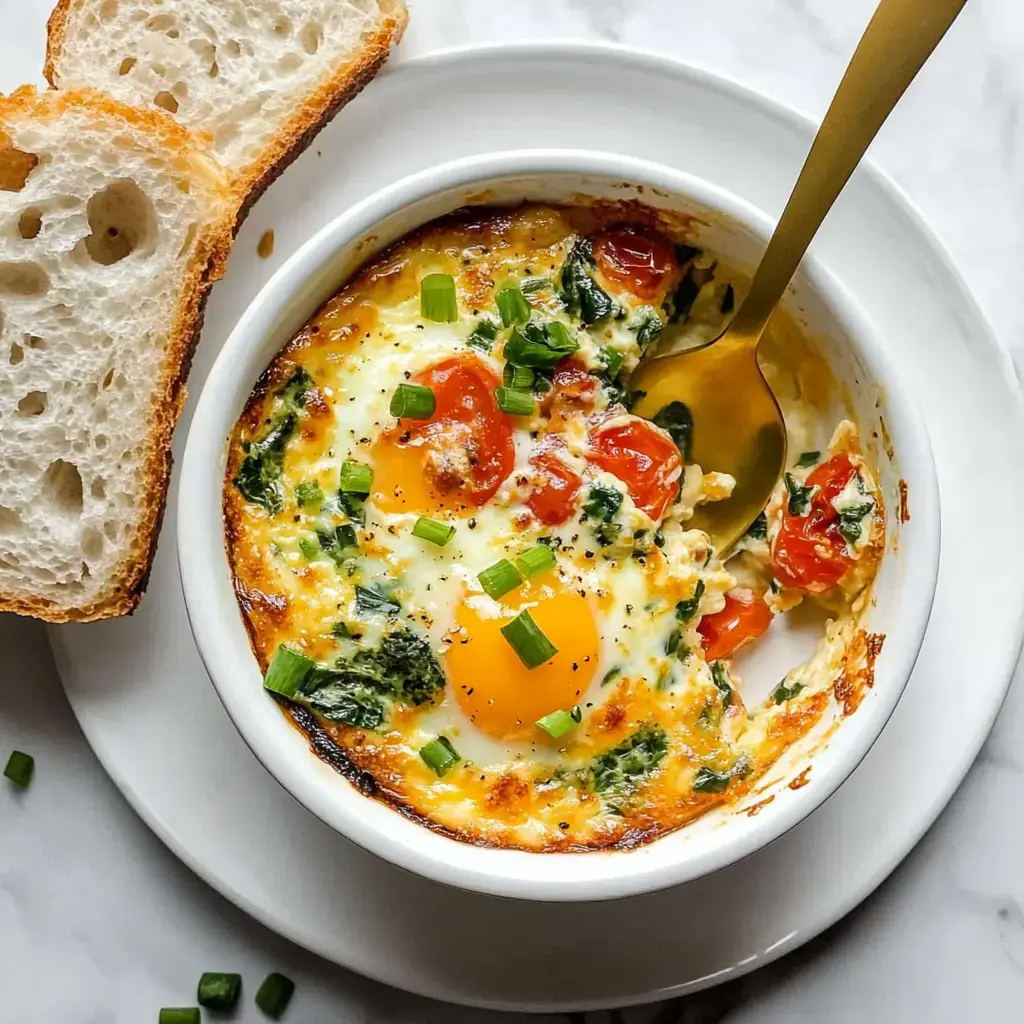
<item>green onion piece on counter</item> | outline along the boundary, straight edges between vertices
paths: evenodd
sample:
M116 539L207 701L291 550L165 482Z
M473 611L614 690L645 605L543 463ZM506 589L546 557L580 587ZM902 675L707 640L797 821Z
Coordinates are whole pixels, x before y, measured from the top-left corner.
M435 397L431 389L427 387L402 383L398 385L390 403L390 415L400 418L426 419L433 415L436 407Z
M301 482L295 489L295 497L297 505L302 508L321 505L323 498L323 493L317 482Z
M27 788L32 778L34 770L34 758L30 755L15 749L9 757L3 773L6 778L22 789Z
M279 1019L286 1009L294 993L295 984L288 978L276 972L269 974L258 989L255 999L256 1006L272 1019Z
M158 1024L200 1024L201 1019L199 1007L190 1007L188 1008L163 1008L159 1010Z
M455 535L456 526L443 523L424 517L419 517L412 530L413 535L441 547L445 546Z
M544 634L531 617L528 610L523 610L515 619L500 628L501 633L513 648L525 666L531 670L541 666L557 654L557 649Z
M518 587L522 582L522 577L514 565L506 559L502 559L478 574L478 579L487 595L496 600Z
M530 393L500 386L494 390L499 409L511 415L524 416L532 415L535 409L535 404Z
M437 322L455 322L459 319L455 282L451 275L440 273L425 275L421 281L420 296L422 317Z
M537 720L536 725L555 739L561 738L574 728L582 719L582 710L578 704L570 712L558 710Z
M445 736L441 735L421 748L420 755L423 761L441 778L445 775L462 759Z
M527 367L516 366L510 363L506 363L503 370L503 385L507 388L523 391L531 390L535 377L534 371Z
M507 327L524 324L530 319L530 307L518 285L513 284L503 288L496 293L495 300L504 326Z
M241 975L236 973L204 972L198 984L197 1000L201 1006L220 1011L228 1011L234 1009L240 996L242 981Z
M293 697L300 689L316 663L305 655L282 644L277 649L264 677L264 688L287 697Z
M548 545L538 544L517 558L516 563L517 568L524 578L529 579L553 568L556 564L556 559L553 551Z
M373 477L372 467L353 460L345 460L342 465L340 475L340 491L356 494L369 495Z

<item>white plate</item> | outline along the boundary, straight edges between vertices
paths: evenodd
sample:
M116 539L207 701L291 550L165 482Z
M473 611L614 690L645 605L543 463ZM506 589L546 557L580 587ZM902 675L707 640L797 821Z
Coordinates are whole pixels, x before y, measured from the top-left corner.
M285 794L249 753L219 704L190 638L173 550L176 500L173 492L148 596L132 619L51 630L55 656L73 708L97 755L132 804L171 849L222 893L270 927L341 965L397 986L442 999L508 1009L582 1009L656 999L733 978L794 948L836 921L882 881L935 819L972 762L1001 704L1020 648L1024 618L1024 541L1016 519L1024 497L1024 414L1010 364L941 248L903 196L876 169L857 173L815 246L819 256L843 279L888 340L929 421L939 471L945 542L932 620L917 668L889 726L855 774L820 810L770 847L722 872L665 892L608 903L564 905L519 903L448 889L400 871L341 839ZM272 270L328 219L372 190L409 173L464 154L531 146L611 148L673 165L715 182L776 216L812 137L810 123L724 80L671 61L616 48L576 44L463 50L411 61L387 73L339 117L258 204L240 235L227 276L214 293L192 379L194 391L231 327ZM268 226L276 229L277 254L264 264L256 257L256 240Z

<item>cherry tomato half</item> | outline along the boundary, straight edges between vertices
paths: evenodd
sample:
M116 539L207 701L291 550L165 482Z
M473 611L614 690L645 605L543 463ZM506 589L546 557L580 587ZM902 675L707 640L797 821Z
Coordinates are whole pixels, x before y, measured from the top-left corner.
M706 659L709 663L728 656L745 643L762 635L771 625L773 615L763 599L753 595L747 596L737 593L725 594L726 605L722 611L703 616L697 628L701 636Z
M788 503L784 504L781 525L772 546L772 563L775 577L786 586L812 593L822 593L837 585L853 562L839 528L838 515L831 501L842 492L856 472L856 467L848 454L839 452L817 467L808 475L804 486L817 487L806 513L798 516L789 512Z
M458 356L436 363L413 377L414 383L430 387L435 397L435 411L428 420L402 419L395 431L381 439L375 452L374 498L386 509L423 512L462 505L481 506L489 500L512 471L515 457L511 420L498 406L493 391L501 382L480 360L472 356Z
M598 267L605 277L624 286L640 299L653 300L657 298L669 277L678 267L673 245L656 231L641 228L625 227L602 232L593 240L593 250Z
M606 428L599 428L591 434L589 460L625 483L636 505L654 519L660 519L675 499L682 471L682 460L676 444L643 418L632 416L625 422L618 422Z
M568 521L575 512L577 498L582 482L581 478L550 451L541 450L531 457L531 464L537 472L532 491L526 500L526 504L541 523L550 526L558 526Z

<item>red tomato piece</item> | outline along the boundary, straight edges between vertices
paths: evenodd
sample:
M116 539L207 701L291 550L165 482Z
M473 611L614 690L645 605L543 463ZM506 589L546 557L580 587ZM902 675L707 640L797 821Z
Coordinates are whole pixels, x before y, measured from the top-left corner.
M642 418L631 415L625 423L619 422L607 428L600 428L591 435L589 460L625 483L636 505L654 519L660 519L676 497L682 470L682 460L677 446L658 429Z
M531 464L537 472L537 477L526 503L537 519L545 525L558 526L568 521L575 512L577 498L582 482L580 476L567 466L550 451L541 450L531 457Z
M709 663L729 656L743 644L760 636L769 628L773 619L772 613L761 597L733 592L725 595L726 604L722 611L702 617L697 629L701 636L706 659Z
M842 492L856 472L856 468L848 453L838 453L817 467L808 475L804 485L817 488L804 515L797 516L789 513L788 502L784 503L781 525L772 547L772 562L775 576L786 586L812 593L822 593L837 585L853 562L838 526L838 515L831 501Z
M415 377L415 383L432 388L435 398L435 412L428 420L402 419L400 443L408 448L417 447L423 451L423 468L442 494L457 492L470 504L481 506L489 500L512 471L515 455L511 420L497 405L493 390L502 383L481 361L471 356L457 356L430 366Z
M593 248L596 262L604 276L623 285L638 297L649 300L656 300L671 274L678 268L673 245L655 230L626 227L604 231L594 239Z

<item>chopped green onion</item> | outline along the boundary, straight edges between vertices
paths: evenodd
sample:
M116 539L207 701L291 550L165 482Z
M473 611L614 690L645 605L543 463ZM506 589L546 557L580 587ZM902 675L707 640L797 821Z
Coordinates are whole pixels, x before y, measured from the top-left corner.
M258 989L255 999L256 1006L273 1019L279 1019L287 1007L293 995L295 987L294 982L277 972L269 974Z
M427 387L403 383L398 385L390 403L390 411L391 415L399 418L426 419L433 415L436 407L435 397L431 389Z
M420 755L423 761L441 778L445 775L462 759L445 736L441 735L429 742L420 751Z
M505 287L496 293L495 299L504 327L526 324L530 317L530 308L520 288L515 283Z
M160 1008L158 1020L158 1024L200 1024L201 1019L199 1007L179 1008Z
M322 502L323 498L323 493L317 482L301 482L295 489L295 497L297 505L301 507L319 506Z
M478 579L487 595L493 599L497 600L517 587L522 583L522 577L514 565L506 559L502 559L478 574Z
M420 293L421 313L424 318L437 322L456 322L459 316L454 277L441 273L433 273L425 276L421 281Z
M445 546L454 536L457 528L453 525L443 523L424 517L419 517L412 530L413 535L441 547Z
M204 972L198 984L197 1000L201 1006L220 1011L228 1011L233 1010L238 1001L241 989L242 981L241 975L236 973L226 973Z
M582 710L578 704L569 712L560 709L547 715L536 721L536 725L555 739L559 739L573 729L582 719Z
M298 542L299 549L304 558L308 561L314 561L318 559L323 550L316 535L307 537L301 537Z
M499 408L510 415L523 416L532 415L535 409L535 404L532 396L528 393L510 388L500 386L495 389L495 395Z
M527 367L522 367L506 362L503 371L503 385L507 388L523 391L530 391L533 385L535 377L534 371Z
M369 495L373 477L372 467L353 460L345 460L342 465L340 475L340 491L356 494Z
M34 758L30 755L15 749L9 757L3 773L6 778L22 789L27 788L32 778L34 770Z
M535 669L546 663L558 653L557 649L544 634L531 617L528 610L523 610L519 615L500 629L501 633L516 652L523 664L529 669Z
M314 661L304 654L282 644L277 649L264 678L264 688L287 697L292 697L299 691L315 665Z
M556 558L550 546L539 544L517 557L516 566L524 578L529 579L553 568L556 564Z

